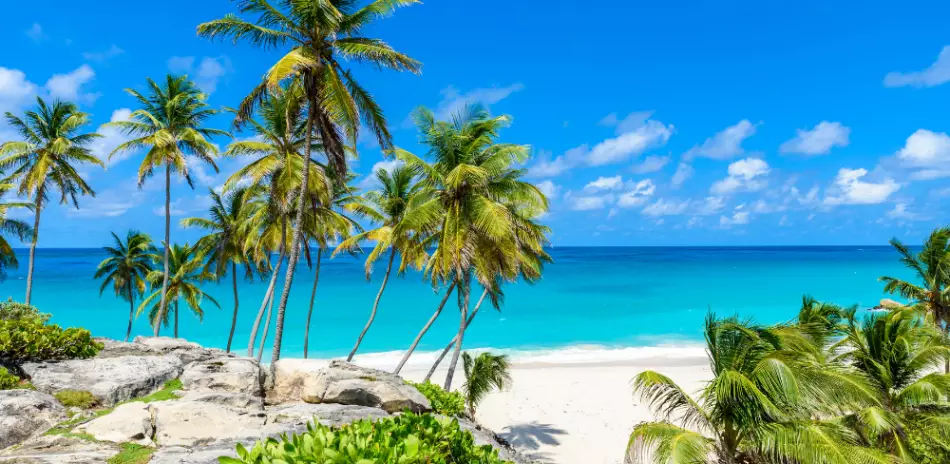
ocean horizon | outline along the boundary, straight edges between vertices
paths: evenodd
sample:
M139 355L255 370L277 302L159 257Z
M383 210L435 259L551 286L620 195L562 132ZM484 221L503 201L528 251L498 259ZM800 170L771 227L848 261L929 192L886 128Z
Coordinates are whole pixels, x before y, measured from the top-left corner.
M657 355L656 347L667 347L667 355L678 356L696 352L702 345L702 322L709 310L720 316L735 315L762 323L782 322L793 318L805 293L823 301L868 309L887 296L877 278L883 275L908 276L890 246L693 246L689 247L560 247L549 249L555 262L546 266L542 281L532 286L522 282L506 285L504 302L498 312L485 303L465 337L465 349L498 349L524 361L553 362L619 361L633 357ZM110 287L99 297L100 281L92 279L96 266L106 256L100 248L37 248L33 304L62 326L83 326L99 337L124 338L129 313L129 303L116 298ZM348 354L368 316L385 268L377 266L369 282L364 276L363 257L339 256L333 259L323 258L310 332L310 358L330 358ZM359 351L376 365L391 363L409 345L442 298L416 271L391 277L381 302L377 319ZM219 283L209 282L202 287L220 304L220 310L206 299L202 321L181 306L179 336L203 345L224 348L234 307L230 275ZM295 277L286 316L282 357L300 357L303 353L303 331L314 274L303 260ZM267 281L238 279L240 309L233 347L239 354L246 351L250 330L266 289ZM458 313L452 299L420 345L417 361L424 361L447 344L458 328ZM19 250L20 269L9 271L0 296L22 301L29 253ZM136 319L132 336L152 334L144 316ZM162 329L162 335L172 336L172 327ZM473 306L481 290L473 290Z

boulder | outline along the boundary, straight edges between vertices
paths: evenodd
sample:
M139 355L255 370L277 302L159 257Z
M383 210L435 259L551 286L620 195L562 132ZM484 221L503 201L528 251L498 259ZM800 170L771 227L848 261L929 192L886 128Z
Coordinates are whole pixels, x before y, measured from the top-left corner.
M74 432L89 434L97 440L117 443L130 442L148 446L153 445L152 438L154 432L151 413L147 404L140 402L131 402L116 407L112 412L75 427Z
M312 388L318 373L329 366L329 361L312 359L300 359L287 358L278 360L274 365L272 383L266 396L266 401L271 404L300 401L302 392Z
M26 442L17 447L0 451L0 463L35 464L102 464L119 452L119 448L114 444L84 440L79 438L59 435L50 435L37 437Z
M195 391L204 390L218 392L241 393L256 396L262 396L262 378L260 366L256 360L249 358L225 357L219 357L204 361L194 362L185 368L180 378L184 389Z
M191 448L179 446L163 447L158 450L152 457L148 464L219 464L218 458L222 456L237 458L236 449L236 442L225 441L203 446L199 446Z
M184 366L193 362L206 361L213 358L235 356L224 351L225 350L205 348L196 343L181 339L166 337L147 337L139 336L134 339L133 344L143 346L158 355L172 355L178 357ZM134 349L141 349L137 347Z
M38 390L50 393L66 390L88 391L99 399L102 404L110 405L149 394L160 389L166 381L177 378L182 371L182 362L178 357L167 355L157 356L125 356L109 358L97 358L39 363L27 363L22 366L23 371L28 375L32 383Z
M456 418L461 429L469 431L473 436L474 440L477 445L490 445L498 451L499 458L506 461L510 461L516 464L533 464L535 461L521 454L508 443L499 437L494 432L466 419Z
M315 420L324 425L336 427L363 419L369 419L373 420L387 417L391 415L382 409L355 405L292 403L270 407L266 409L267 418L265 430L265 435L278 435L285 432L300 433L306 431L307 424Z
M882 309L891 310L900 309L906 306L901 303L894 300L885 298L886 299L881 299L878 306L873 309Z
M301 393L301 399L308 403L333 403L377 407L391 413L407 409L414 412L423 412L431 409L429 402L416 388L405 383L399 376L378 370L364 368L341 361L332 361L328 367L319 371L313 381L305 383Z
M1 390L0 395L0 449L8 447L26 440L31 437L41 434L66 418L65 409L53 396L41 392L29 390Z
M181 390L175 393L182 401L189 401L215 403L241 409L264 410L263 399L259 396L254 396L243 393L221 392L203 390L195 391Z
M182 446L191 447L202 444L208 444L224 440L247 439L253 441L261 436L260 431L265 422L265 414L261 410L237 408L217 403L180 400L175 400L155 402L150 404L156 430L154 440L162 446Z

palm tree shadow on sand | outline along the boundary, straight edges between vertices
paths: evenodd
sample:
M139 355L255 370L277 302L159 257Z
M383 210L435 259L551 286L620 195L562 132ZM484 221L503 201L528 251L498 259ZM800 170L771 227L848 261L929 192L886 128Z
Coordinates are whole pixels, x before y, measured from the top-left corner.
M543 445L556 446L560 444L558 436L568 434L563 430L555 427L550 424L543 424L536 422L533 422L507 426L497 435L518 449L525 450L537 450ZM527 453L529 458L544 461L546 461L547 453Z

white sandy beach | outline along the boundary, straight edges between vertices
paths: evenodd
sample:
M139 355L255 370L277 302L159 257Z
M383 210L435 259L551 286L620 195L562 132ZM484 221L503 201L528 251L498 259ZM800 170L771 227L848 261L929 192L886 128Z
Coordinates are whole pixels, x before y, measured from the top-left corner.
M599 349L572 349L512 355L512 386L508 391L491 393L477 411L477 421L493 430L537 460L555 464L622 464L628 436L635 424L653 419L647 407L633 397L629 381L642 370L653 369L671 377L690 393L696 391L711 377L703 347L648 347L609 350ZM422 380L428 369L431 353L422 353L401 373L406 379ZM390 356L370 355L356 360L358 364L391 370ZM440 370L432 380L441 382L445 375Z

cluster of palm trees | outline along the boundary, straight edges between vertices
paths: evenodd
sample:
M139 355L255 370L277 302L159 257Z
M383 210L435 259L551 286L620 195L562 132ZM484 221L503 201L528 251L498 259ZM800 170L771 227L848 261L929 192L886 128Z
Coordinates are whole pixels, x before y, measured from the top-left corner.
M445 385L448 390L462 349L465 331L486 297L497 307L503 299L502 284L520 279L536 281L549 257L544 250L548 230L536 221L547 209L547 198L533 185L522 180L529 147L497 142L499 133L511 120L474 105L458 112L451 121L439 121L425 108L414 113L421 141L429 152L420 156L395 147L382 110L345 65L351 61L379 68L418 73L422 65L380 40L361 35L370 24L417 0L374 0L362 6L350 0L309 0L272 4L266 0L244 0L235 13L198 26L198 36L248 42L260 48L280 50L281 55L260 82L236 108L224 110L234 115L234 129L248 131L252 137L232 142L221 154L212 139L232 135L207 124L220 111L208 105L207 96L185 76L170 76L159 82L147 79L147 91L126 90L139 104L128 120L109 123L130 137L111 154L145 152L138 171L139 187L158 170L165 173L165 226L161 256L149 237L131 230L123 241L118 236L95 274L130 304L130 330L133 315L147 312L157 336L161 327L172 323L177 337L180 302L200 317L204 300L218 305L199 285L231 275L235 302L227 349L231 350L239 308L237 286L239 267L245 278L270 277L251 332L247 354L253 356L262 321L264 333L256 355L260 358L272 319L275 325L272 361L279 360L288 299L301 256L317 268L306 323L308 336L323 254L360 253L363 245L373 242L365 263L368 278L379 257L388 263L368 321L347 358L352 359L370 330L394 266L400 275L412 267L446 295L409 350L407 359L455 291L460 320ZM88 148L97 133L80 133L89 118L70 102L47 104L39 98L37 111L27 111L25 121L8 113L7 118L24 140L4 143L0 149L0 169L21 197L29 198L35 215L34 227L10 219L4 228L22 239L32 234L26 301L30 301L40 214L52 193L59 193L61 202L76 204L78 195L95 195L79 173L78 164L104 165ZM186 218L181 224L208 232L194 244L176 245L171 240L171 177L176 174L193 187L191 168L201 162L217 170L217 156L249 157L250 161L230 177L220 192L210 191L212 202L208 217ZM355 188L348 167L360 130L369 130L397 167L374 172L380 188L364 193ZM472 290L483 292L472 310ZM281 270L284 276L281 292L277 292ZM363 222L376 225L366 231Z

